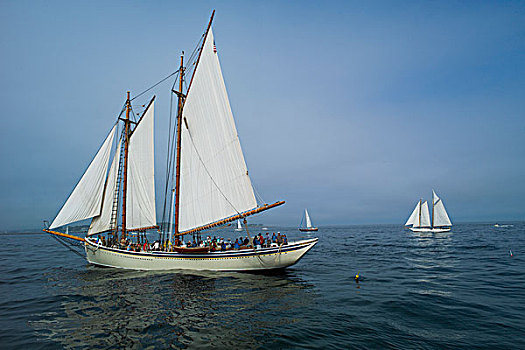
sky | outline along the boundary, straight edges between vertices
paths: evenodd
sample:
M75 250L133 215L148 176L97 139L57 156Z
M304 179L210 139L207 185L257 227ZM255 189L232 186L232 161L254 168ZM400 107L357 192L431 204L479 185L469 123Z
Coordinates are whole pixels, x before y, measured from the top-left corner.
M2 108L0 135L0 187L0 231L42 227L42 220L54 218L98 149L124 104L126 91L137 94L177 69L181 51L191 52L204 31L213 8L216 12L213 27L215 40L239 135L253 185L267 203L285 199L286 204L254 219L257 223L298 226L306 206L315 225L404 223L420 198L430 199L432 188L441 196L453 222L525 220L525 2L521 1L184 1L1 1L0 6L0 101ZM156 173L163 175L165 167L170 84L163 84L143 98L156 94ZM161 175L157 182L158 217L161 211L163 179Z

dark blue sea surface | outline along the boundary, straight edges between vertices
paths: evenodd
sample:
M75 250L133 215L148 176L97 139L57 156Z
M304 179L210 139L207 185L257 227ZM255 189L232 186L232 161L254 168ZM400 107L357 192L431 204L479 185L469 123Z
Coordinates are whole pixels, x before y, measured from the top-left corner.
M510 226L497 228L492 224L456 224L450 234L415 234L394 225L321 227L317 234L320 243L296 265L282 272L272 275L240 273L185 272L154 273L92 267L44 233L0 235L0 348L60 349L64 348L181 348L276 349L280 348L411 349L525 349L525 223L514 223ZM285 231L291 239L301 235L296 230L270 227L271 231ZM353 276L359 272L363 279L357 284Z

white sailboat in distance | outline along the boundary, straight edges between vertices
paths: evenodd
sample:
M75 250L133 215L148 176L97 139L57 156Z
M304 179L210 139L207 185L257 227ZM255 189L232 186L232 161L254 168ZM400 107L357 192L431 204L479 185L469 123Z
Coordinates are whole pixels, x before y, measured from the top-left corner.
M201 237L202 232L242 219L248 236L247 217L284 204L284 200L269 204L257 202L244 158L223 77L211 26L215 10L205 32L186 66L183 53L179 70L171 74L177 77L179 90L175 92L175 82L170 90L177 98L176 118L168 144L168 176L166 180L163 217L161 227L157 225L155 197L154 136L154 96L138 120L131 120L134 114L129 91L124 107L99 150L57 216L45 231L60 239L67 238L83 242L88 262L94 265L139 270L159 270L182 269L228 271L247 271L281 269L295 264L318 242L318 238L290 241L285 245L257 248L245 243L237 248L217 248L217 244ZM70 223L92 218L86 237L60 232L60 228ZM185 72L191 72L191 79L184 90ZM147 239L157 232L159 238L153 245ZM186 244L185 236L194 242ZM155 230L148 237L147 230Z
M432 216L429 215L429 210L427 201L420 199L412 213L404 225L414 232L425 232L438 233L450 231L452 224L444 206L442 199L438 197L433 189L432 212Z
M243 228L240 220L237 220L237 229L236 227L235 231L243 231Z
M318 229L317 227L313 227L311 220L311 219L307 210L306 208L304 218L305 226L303 227L299 227L299 230L302 232L311 232L318 231Z

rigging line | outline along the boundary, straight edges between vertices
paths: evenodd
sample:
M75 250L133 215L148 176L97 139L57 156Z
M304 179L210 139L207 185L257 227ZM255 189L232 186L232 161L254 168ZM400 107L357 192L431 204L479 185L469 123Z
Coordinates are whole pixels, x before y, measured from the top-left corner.
M254 190L256 198L257 199L263 204L266 203L263 199L259 192L258 192L256 188L253 184L253 181L252 184L252 189Z
M235 211L236 213L240 215L241 214L229 200L226 196L222 191L211 175L199 153L192 137L191 132L187 128L190 140L197 155L204 168L209 176L209 177L219 192L225 199Z
M177 74L179 70L176 71L170 74L169 75L147 89L130 99L130 102L141 96L147 92L154 88L168 79L174 75Z
M71 246L64 242L55 235L52 235L57 241L68 249L82 258L84 258L84 256L77 251L72 248L71 247Z
M169 185L173 183L173 177L172 175L174 159L174 155L173 153L176 134L175 130L176 126L176 123L173 123L173 132L171 126L173 118L173 94L171 94L170 101L170 122L168 142L168 149L166 169L166 183L165 188L163 210L162 231L164 231L166 222L165 221L166 216L169 215L167 207L168 203L168 196L170 187ZM177 80L173 83L172 91L175 84ZM171 207L170 205L169 213L171 213Z

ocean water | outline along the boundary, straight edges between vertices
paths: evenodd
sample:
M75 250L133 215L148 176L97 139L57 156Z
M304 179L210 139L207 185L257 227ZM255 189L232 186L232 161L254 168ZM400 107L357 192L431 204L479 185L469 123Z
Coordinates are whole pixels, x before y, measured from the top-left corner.
M180 348L277 349L284 348L365 349L525 349L525 223L513 223L511 227L501 228L480 224L456 224L451 233L431 235L414 234L394 225L320 227L320 243L295 266L276 274L186 272L153 273L92 267L44 233L0 235L0 349L121 348ZM290 239L301 235L293 229L269 228L287 232ZM363 279L357 284L353 277L358 271Z

